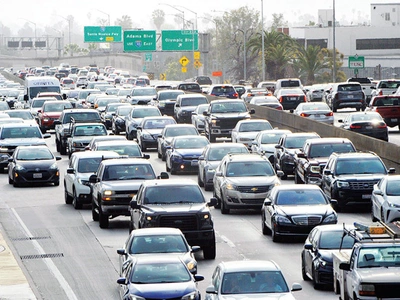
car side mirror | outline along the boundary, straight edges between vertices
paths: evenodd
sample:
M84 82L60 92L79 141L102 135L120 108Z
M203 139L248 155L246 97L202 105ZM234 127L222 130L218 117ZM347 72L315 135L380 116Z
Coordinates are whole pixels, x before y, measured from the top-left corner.
M213 285L211 285L206 288L206 293L211 294L218 294L218 292Z
M11 157L9 159L8 157L8 162L13 162L14 159Z
M194 253L199 252L201 249L201 247L199 246L191 246L191 252Z
M136 209L140 208L140 204L139 206L136 199L132 199L130 202L130 206L132 209Z
M328 176L332 174L331 170L324 170L323 173L324 175Z
M145 159L150 159L150 155L148 154L144 154L141 156Z
M222 176L222 172L220 171L219 171L215 173L215 176Z
M157 176L157 179L169 179L169 174L166 172L161 172L159 176Z
M117 282L119 284L123 285L127 285L127 282L126 278L122 277L118 279Z
M204 116L208 116L211 114L207 111L204 111L203 114Z
M59 156L54 157L56 158L56 161L61 160L63 158Z
M217 198L213 197L211 198L210 199L210 200L207 204L208 207L212 207L216 206L218 202Z
M67 168L66 172L68 173L66 174L75 174L75 170L72 168Z
M350 263L344 262L342 262L341 264L340 262L339 269L347 271L350 271Z
M271 206L272 205L272 201L268 198L266 198L263 203L264 206Z
M126 253L125 249L117 249L117 254L122 255L126 255Z
M94 174L89 177L89 182L92 183L97 183L98 182L98 178L96 174Z
M55 125L61 125L61 122L58 120L56 120L52 123Z
M51 137L51 134L49 133L45 133L44 135L43 133L43 138L46 139Z
M255 114L255 109L251 109L249 113L251 114Z

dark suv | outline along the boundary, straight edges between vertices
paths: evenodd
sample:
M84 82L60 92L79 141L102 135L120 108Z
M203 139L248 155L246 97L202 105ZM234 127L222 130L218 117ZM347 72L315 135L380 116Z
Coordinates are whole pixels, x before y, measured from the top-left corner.
M346 82L342 83L338 83L334 84L331 90L330 94L327 95L327 103L331 108L334 113L340 108L356 108L357 111L361 110L365 110L366 106L365 94L364 93L361 84L357 82Z
M255 110L248 111L248 110L243 100L235 100L226 99L222 100L215 100L211 102L207 110L202 113L205 117L205 133L208 138L210 142L215 142L217 137L230 137L233 129L236 125L238 121L245 119L250 119L250 115L255 113Z
M201 190L197 183L190 180L176 180L170 179L168 180L152 180L144 181L130 203L130 229L161 227L172 227L180 229L182 231L190 245L198 245L202 248L205 259L214 259L216 255L215 235L212 218L209 207L216 205L216 199L212 197L210 202L207 203Z
M191 119L192 113L196 108L198 105L203 104L208 104L208 99L204 95L198 94L181 94L183 95L178 95L175 105L174 110L174 117L178 124L179 123L191 123Z
M323 171L321 182L321 187L326 195L331 199L337 200L338 205L338 209L344 208L347 203L354 202L366 202L370 204L373 187L383 176L395 172L394 168L387 169L380 157L371 152L357 152L353 153L344 153L340 154L332 153Z
M236 99L240 97L239 96L233 85L227 84L219 84L217 85L212 85L209 89L209 90L208 94L211 96L223 97L232 99Z

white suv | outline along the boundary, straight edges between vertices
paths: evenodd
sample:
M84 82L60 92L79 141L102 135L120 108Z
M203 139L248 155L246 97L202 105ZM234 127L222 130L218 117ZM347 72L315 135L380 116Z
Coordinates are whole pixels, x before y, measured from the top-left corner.
M64 176L65 202L67 205L72 203L75 209L81 209L84 204L91 204L91 190L88 184L90 175L96 172L100 163L103 159L107 159L119 157L118 153L111 151L84 151L73 153L69 161L68 167Z

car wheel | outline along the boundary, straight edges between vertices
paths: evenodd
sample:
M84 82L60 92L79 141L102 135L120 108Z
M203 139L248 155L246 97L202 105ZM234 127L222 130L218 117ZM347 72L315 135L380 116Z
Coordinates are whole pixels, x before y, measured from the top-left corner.
M215 259L216 255L216 250L215 239L213 243L211 241L211 245L203 248L203 253L204 259L210 260L208 259Z
M303 254L302 256L302 268L301 266L302 273L302 277L304 281L308 281L311 279L307 276L305 268L305 264Z
M127 136L128 141L129 140L133 140L134 138L132 133L129 133Z
M60 145L60 151L59 151L61 155L66 155L67 154L67 150L65 146Z
M272 224L271 227L271 235L273 242L278 242L280 241L280 237L276 234L272 221L271 223Z
M315 270L313 266L312 268L312 280L314 289L316 289L316 290L320 288L320 285L316 280Z
M171 164L171 170L170 168L171 175L176 175L177 173L177 171L173 164Z
M76 210L81 209L82 209L82 203L78 201L78 197L76 193L76 191L77 190L73 189L73 203L72 201L73 206Z
M96 207L93 201L92 202L92 220L95 221L99 221L99 215L97 211L96 212Z
M166 171L169 172L171 171L166 162L165 166L166 164Z
M208 138L210 142L211 143L216 142L216 137L214 136L210 133L208 134Z
M60 152L61 148L60 143L56 138L56 151L59 152Z
M382 208L381 207L380 215L381 221L385 223L386 223L384 213Z
M371 206L371 219L374 223L375 222L379 220L375 217L374 213L373 204Z
M146 151L147 149L147 148L144 142L142 141L141 140L140 145L142 151Z
M198 184L200 187L204 187L204 183L201 178L200 172L198 172L197 178Z
M133 222L131 219L129 222L129 234L134 230L133 223Z
M101 207L99 207L99 224L100 228L104 229L107 228L108 228L109 224L109 216L103 213L101 209Z
M58 180L54 182L54 186L59 186L59 180Z
M333 105L332 106L332 112L337 112L337 107Z
M163 153L161 149L161 157L162 161L166 161L166 156L165 152Z
M71 204L73 199L68 193L64 185L64 191L65 189L64 193L65 203L67 204Z
M221 214L228 214L230 213L230 209L226 207L226 205L222 192L221 193Z
M157 154L158 158L162 158L162 155L159 151L159 149L157 149Z
M13 187L18 187L21 185L14 180L13 183Z
M221 201L217 195L216 196L215 190L214 188L213 193L213 197L217 199L217 205L213 206L217 209L220 209L221 207Z
M262 221L261 228L262 226L262 231L263 235L267 235L271 234L271 231L267 226L265 222L265 219L264 212L262 212L261 223Z

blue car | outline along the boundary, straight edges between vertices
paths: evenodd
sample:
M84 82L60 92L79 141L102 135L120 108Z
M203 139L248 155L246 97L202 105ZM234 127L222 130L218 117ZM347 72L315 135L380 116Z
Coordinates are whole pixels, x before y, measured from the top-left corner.
M239 98L239 95L233 85L227 84L215 84L217 85L212 85L209 89L208 94L211 96L215 96L233 99L235 99Z
M116 281L120 286L120 295L122 300L139 299L169 299L200 300L201 296L200 292L197 288L197 282L204 280L204 276L200 275L192 275L181 258L174 256L156 254L137 257L133 257L125 262L123 266L123 276Z
M167 146L166 157L166 170L172 174L177 174L177 172L191 172L198 173L198 159L202 153L205 147L210 143L208 139L204 136L197 136L178 136L173 138L170 145Z

